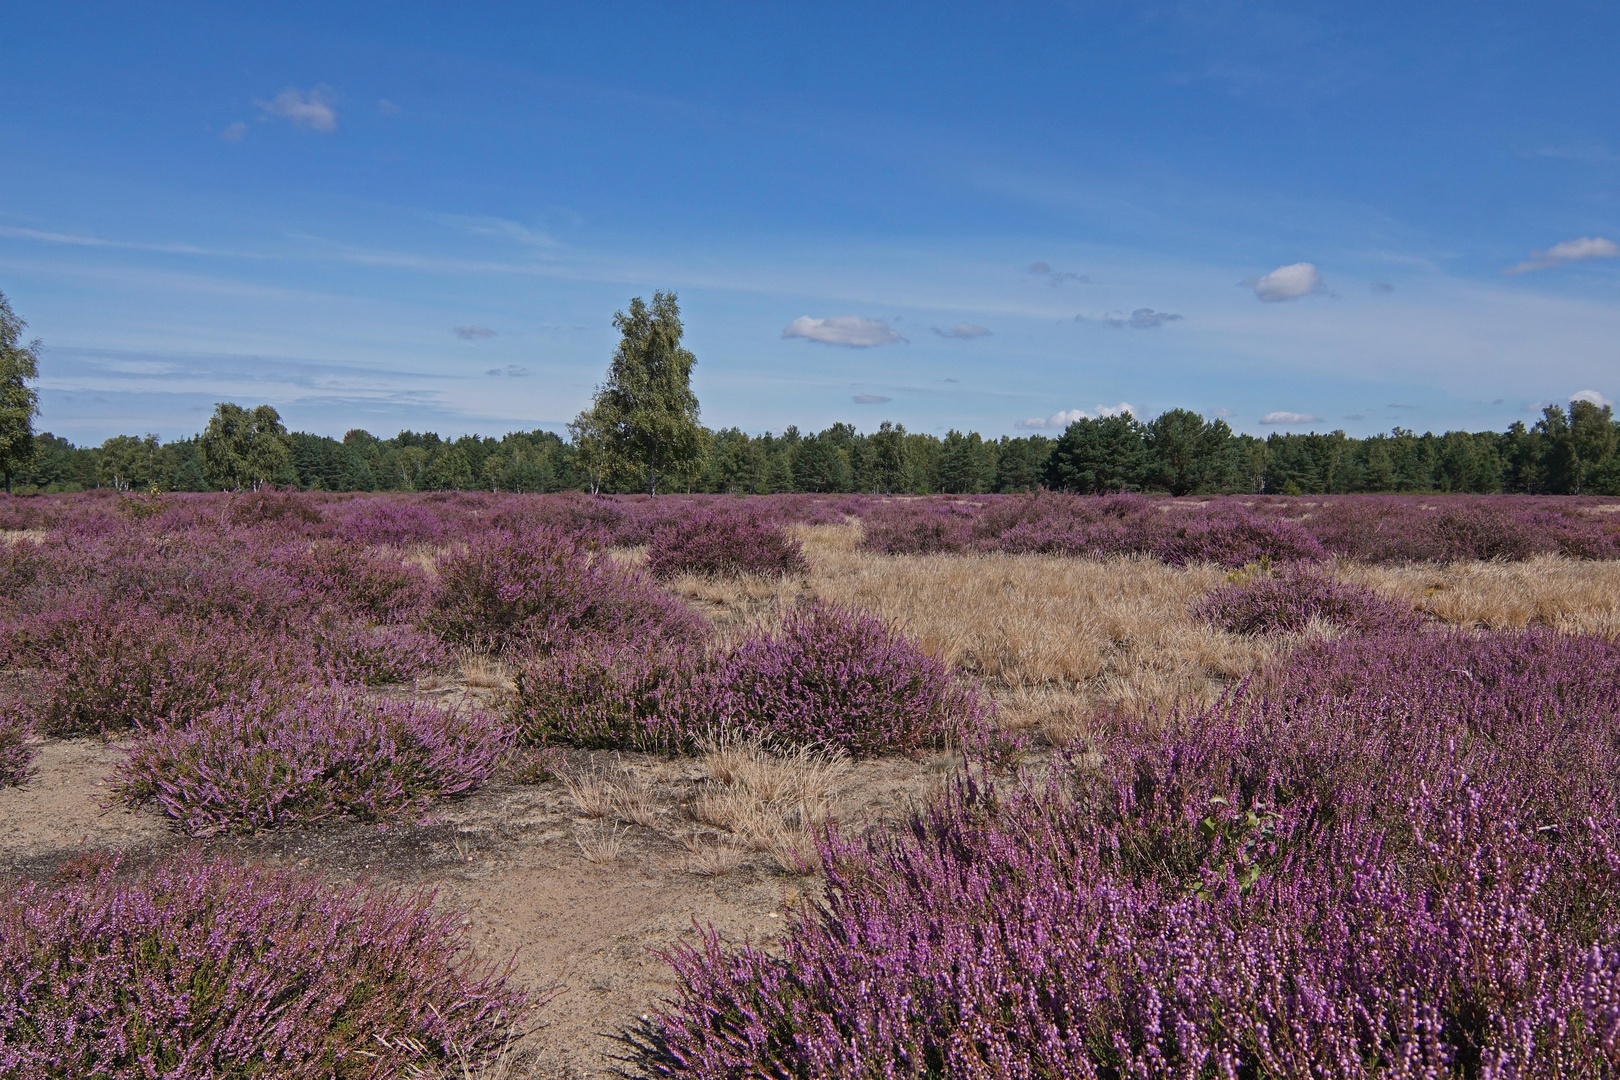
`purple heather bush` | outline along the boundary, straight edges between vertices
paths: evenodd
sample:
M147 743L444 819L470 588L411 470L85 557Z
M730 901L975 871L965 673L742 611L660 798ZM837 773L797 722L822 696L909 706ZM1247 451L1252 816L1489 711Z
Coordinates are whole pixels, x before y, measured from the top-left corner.
M955 683L947 666L884 621L844 607L816 602L790 610L778 632L754 634L728 651L707 655L695 648L677 649L644 640L607 648L583 647L532 660L518 671L515 718L526 742L669 750L685 749L719 729L790 745L817 744L859 756L908 751L970 737L984 728L989 710L972 689Z
M907 830L823 843L828 879L822 903L802 909L778 950L724 948L715 937L675 954L679 994L639 1032L644 1072L654 1076L935 1077L1612 1077L1620 1067L1620 681L1620 643L1547 634L1456 636L1398 633L1318 643L1206 711L1153 722L1123 721L1046 781L997 790L972 774Z
M719 728L795 744L813 743L835 748L856 756L909 751L963 737L983 724L987 710L972 689L955 683L947 666L883 620L843 606L814 601L789 611L779 631L749 638L718 660L699 711Z
M701 731L706 714L701 689L712 663L701 650L671 648L652 641L635 641L614 645L587 645L531 658L516 670L513 717L521 738L526 744L673 751L688 747Z
M802 574L809 569L798 541L788 537L778 525L753 512L701 509L658 526L648 547L646 569L656 578L666 579L683 574L717 577L751 574L780 576Z
M32 728L30 720L9 704L0 705L0 787L22 783L30 776L34 750L31 742Z
M114 864L90 865L49 884L21 882L0 893L0 1075L27 1080L91 1076L119 1080L261 1076L290 1080L322 1080L434 1075L491 1058L527 1007L523 994L507 986L505 972L480 968L469 958L457 915L435 909L429 896L331 886L315 878L185 855L131 873Z
M374 821L419 812L435 800L465 793L485 783L511 748L511 735L504 725L479 712L461 713L417 703L370 699L355 691L337 688L288 696L262 693L198 716L190 724L161 725L147 732L119 768L117 792L131 806L154 801L191 835L249 831L342 816Z
M619 642L652 637L672 643L702 640L708 629L702 617L638 572L615 565L611 559L574 536L550 529L524 534L496 531L472 540L463 551L450 554L440 562L436 609L429 618L432 626L446 641L496 653L543 653L576 646L584 641Z
M1410 607L1403 607L1381 597L1369 588L1340 581L1320 571L1294 567L1273 575L1263 575L1230 583L1211 592L1196 608L1196 614L1227 632L1246 634L1299 633L1316 621L1342 630L1359 634L1417 629L1422 620Z

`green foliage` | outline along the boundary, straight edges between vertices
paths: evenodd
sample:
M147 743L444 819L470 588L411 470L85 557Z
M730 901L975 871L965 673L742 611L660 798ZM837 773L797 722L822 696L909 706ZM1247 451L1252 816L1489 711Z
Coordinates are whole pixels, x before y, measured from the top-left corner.
M609 470L633 469L644 478L647 491L656 495L660 478L674 481L694 479L700 469L705 448L704 433L698 422L699 404L689 382L697 358L680 344L683 331L676 294L655 292L650 308L638 297L632 299L628 312L615 313L614 324L622 335L604 383L597 389L590 415L575 421L583 431L599 436Z
M1079 420L1070 425L1054 446L1045 468L1046 485L1054 489L1098 494L1140 489L1149 461L1144 429L1128 411L1116 416Z
M219 403L199 441L204 477L213 488L221 490L251 488L264 484L288 484L296 481L289 438L276 410L267 404L248 410L231 403Z
M6 491L10 492L14 475L34 460L36 449L32 421L39 411L37 390L29 384L38 377L38 357L40 341L23 344L22 334L27 324L13 312L4 295L0 292L0 472L4 472Z

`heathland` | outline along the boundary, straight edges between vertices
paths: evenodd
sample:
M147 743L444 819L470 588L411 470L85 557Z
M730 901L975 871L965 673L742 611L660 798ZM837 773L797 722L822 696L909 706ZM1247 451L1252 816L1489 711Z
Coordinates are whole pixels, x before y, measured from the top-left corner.
M1049 493L920 498L865 495L667 496L297 493L268 489L228 494L89 493L0 499L0 649L0 1074L24 1076L738 1076L1613 1077L1620 1054L1620 500L1473 495L1183 498Z

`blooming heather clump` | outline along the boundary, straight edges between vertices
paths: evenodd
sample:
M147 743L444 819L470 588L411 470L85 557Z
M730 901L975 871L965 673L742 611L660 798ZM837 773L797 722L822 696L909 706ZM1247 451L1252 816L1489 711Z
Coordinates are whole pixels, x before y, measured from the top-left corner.
M754 513L700 510L657 527L648 548L647 569L654 577L669 578L684 574L719 577L746 574L773 575L797 575L809 570L799 542L787 536L780 527Z
M986 711L973 690L954 684L948 667L882 620L838 605L814 602L789 611L779 632L749 638L718 660L714 670L704 678L697 715L719 728L794 744L819 743L860 757L890 751L909 751L962 736L982 724Z
M1294 567L1274 576L1267 575L1222 586L1209 594L1197 607L1196 614L1227 632L1249 634L1298 633L1315 623L1323 623L1340 630L1359 633L1416 629L1422 619L1408 607L1398 606L1365 587L1343 582L1319 572Z
M344 815L372 821L422 809L433 800L471 791L489 778L511 745L510 733L486 714L449 712L430 705L370 699L356 692L335 689L289 697L261 694L196 717L189 725L164 725L149 732L119 768L118 793L131 806L154 800L192 835L260 829Z
M1620 643L1535 635L1375 635L1314 644L1265 677L1266 693L1238 691L1208 711L1154 723L1125 721L1044 785L995 791L970 776L906 831L823 845L829 880L821 907L803 910L778 950L725 950L714 936L674 957L680 984L676 1000L641 1030L644 1071L668 1077L1297 1076L1614 1077L1620 1062L1620 804Z
M616 566L576 538L551 529L528 534L492 533L473 540L464 551L447 556L440 562L437 601L429 623L448 641L494 652L548 652L577 644L579 640L624 641L650 636L673 642L702 639L708 627L700 616L639 573Z
M0 786L23 783L30 774L34 751L30 744L31 726L26 718L15 711L8 705L0 706Z
M1238 567L1264 559L1278 562L1311 561L1322 559L1325 553L1320 543L1302 524L1284 519L1259 517L1236 508L1200 515L1192 520L1167 527L1166 534L1155 546L1154 554L1166 562L1176 564L1210 562L1230 567Z
M529 659L515 674L513 718L522 740L528 744L674 751L692 744L691 721L696 710L694 684L710 664L699 650L662 648L657 642L640 641L619 645L579 647Z
M331 887L318 879L186 856L131 873L109 864L51 884L19 883L0 894L0 1074L10 1077L209 1078L255 1075L287 1080L437 1075L465 1055L473 1063L490 1058L526 1007L523 994L507 987L504 973L474 967L455 914L435 910L429 897Z

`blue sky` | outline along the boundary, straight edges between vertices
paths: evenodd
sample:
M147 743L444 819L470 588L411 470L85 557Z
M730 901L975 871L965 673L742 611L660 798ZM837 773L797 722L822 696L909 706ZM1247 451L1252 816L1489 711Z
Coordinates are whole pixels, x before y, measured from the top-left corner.
M351 427L491 433L564 424L587 403L616 341L610 316L633 296L671 288L681 296L706 424L757 431L895 419L916 430L1021 433L1129 404L1140 417L1184 405L1248 431L1498 428L1575 394L1620 398L1620 6L1611 4L1013 3L992 4L98 5L64 2L5 7L6 63L0 66L0 289L45 343L40 427L86 443L119 433L191 434L218 400L275 404L293 427L339 435Z

